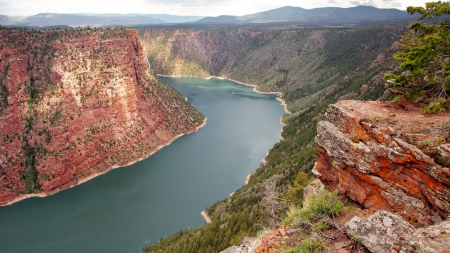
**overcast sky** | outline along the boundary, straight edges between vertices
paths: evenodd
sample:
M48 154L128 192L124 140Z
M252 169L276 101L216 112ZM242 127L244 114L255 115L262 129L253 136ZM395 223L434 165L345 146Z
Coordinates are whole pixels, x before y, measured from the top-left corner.
M369 5L380 8L394 8L405 10L407 6L422 6L431 0L354 0L350 1L344 0L0 0L0 14L13 15L22 15L26 16L41 13L134 13L157 14L167 14L197 16L240 15L250 14L262 11L273 9L284 6L295 6L308 9L320 7L343 7L345 8L360 5Z

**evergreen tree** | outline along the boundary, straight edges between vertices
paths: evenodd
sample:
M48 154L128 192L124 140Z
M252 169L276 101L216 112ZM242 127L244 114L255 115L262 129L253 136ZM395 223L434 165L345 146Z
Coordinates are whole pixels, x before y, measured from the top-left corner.
M421 7L408 7L407 12L411 14L418 13L422 15L417 21L409 26L409 30L405 35L401 36L400 50L394 55L394 59L401 63L400 67L405 71L400 74L387 74L385 77L389 82L394 84L394 89L397 89L401 95L416 103L421 102L425 103L424 112L444 112L444 106L449 102L450 82L450 21L444 19L443 21L425 24L421 22L425 19L430 19L437 16L450 15L450 3L438 1L427 3L425 8Z

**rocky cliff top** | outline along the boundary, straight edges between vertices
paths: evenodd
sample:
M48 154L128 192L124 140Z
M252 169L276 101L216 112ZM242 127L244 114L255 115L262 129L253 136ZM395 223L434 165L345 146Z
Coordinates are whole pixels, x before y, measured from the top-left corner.
M449 164L450 146L449 142L450 132L450 113L436 114L422 114L417 106L406 101L398 103L351 101L341 101L329 107L326 113L327 121L319 122L316 141L319 145L319 155L315 168L315 172L319 179L330 189L336 189L342 194L346 195L366 208L374 210L384 210L397 213L408 219L411 223L430 224L438 221L450 214L450 175Z

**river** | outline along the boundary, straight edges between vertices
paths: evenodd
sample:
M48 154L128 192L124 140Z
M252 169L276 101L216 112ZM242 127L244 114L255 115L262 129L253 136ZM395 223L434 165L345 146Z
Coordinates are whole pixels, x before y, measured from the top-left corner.
M252 88L231 81L214 78L205 79L161 77L159 78L185 95L191 104L207 117L207 124L196 133L182 136L150 157L130 166L119 168L75 187L45 198L32 198L21 201L10 206L0 207L0 252L118 252L138 252L144 247L152 244L162 238L182 229L197 227L205 223L199 213L218 200L225 198L244 184L246 176L258 168L267 151L279 140L278 136L282 127L278 120L285 112L275 94L261 94L254 92Z

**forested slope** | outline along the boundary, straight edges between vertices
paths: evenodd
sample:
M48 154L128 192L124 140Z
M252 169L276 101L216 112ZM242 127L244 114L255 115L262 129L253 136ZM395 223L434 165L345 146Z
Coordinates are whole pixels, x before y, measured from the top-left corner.
M158 74L182 76L193 76L198 77L219 76L254 85L261 91L282 91L284 98L288 103L290 111L297 111L317 102L328 87L357 71L361 71L363 66L368 67L383 63L390 53L394 42L398 39L398 35L406 31L406 26L396 26L392 25L355 29L338 28L320 29L304 29L282 30L271 29L261 30L252 30L238 29L202 31L175 29L165 30L140 30L139 35L144 44L151 67Z
M243 30L212 31L202 32L180 30L162 31L140 30L140 35L149 56L150 64L156 73L172 75L187 75L203 77L210 75L215 75L257 85L257 90L270 91L282 91L291 114L284 117L285 126L282 135L285 139L274 145L267 157L267 164L261 164L247 185L237 190L234 195L215 204L206 210L213 222L198 228L179 232L144 250L144 252L217 252L240 242L244 236L254 236L260 231L271 226L266 202L261 200L271 191L282 200L277 207L277 214L281 217L289 203L289 195L295 194L295 187L289 187L299 172L310 173L316 159L317 147L314 141L317 122L323 118L323 113L329 105L343 99L375 100L383 97L384 91L383 72L395 70L396 66L391 57L395 49L395 42L400 34L405 32L406 26L380 26L360 29L322 29L249 31Z

